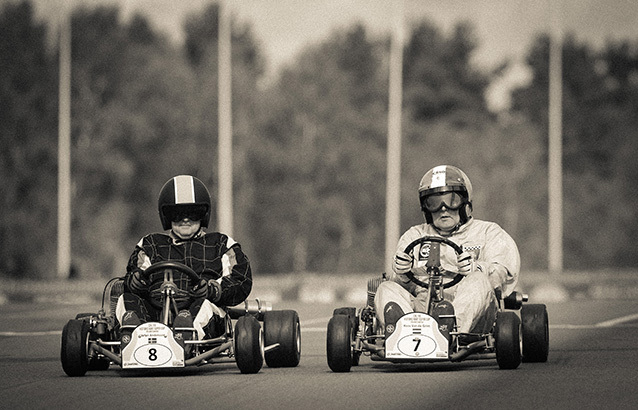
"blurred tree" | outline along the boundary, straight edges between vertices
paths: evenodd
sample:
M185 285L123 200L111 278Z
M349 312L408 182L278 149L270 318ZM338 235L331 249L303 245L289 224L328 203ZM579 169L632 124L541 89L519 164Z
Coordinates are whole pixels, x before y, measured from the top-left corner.
M74 213L74 255L81 274L85 276L122 274L129 254L142 235L161 228L157 217L156 198L162 183L175 174L193 172L193 158L199 152L191 142L194 133L189 122L190 113L195 107L190 98L194 85L192 73L179 53L163 38L153 32L144 18L135 15L129 22L121 22L117 8L101 7L93 9L79 9L74 12L72 22L73 145Z
M384 45L370 40L364 28L358 25L351 29L335 32L329 39L304 51L293 64L283 71L281 77L265 99L264 114L260 118L261 130L250 160L255 178L256 196L259 200L259 208L255 210L255 226L262 238L268 238L258 250L260 259L268 264L263 268L268 271L367 271L383 265L383 225L385 122L387 82L380 64Z
M477 43L472 27L469 23L460 23L456 25L450 37L446 39L435 26L425 20L418 23L412 31L405 49L404 58L404 104L411 113L412 118L417 121L426 121L430 119L454 113L457 120L463 120L467 111L487 115L487 108L484 96L486 88L489 84L490 78L476 69L470 62L472 52L476 49Z
M361 24L336 31L324 41L306 48L271 85L264 82L264 61L250 26L232 22L235 232L258 272L321 271L345 272L376 271L383 267L385 196L388 38L372 39ZM156 208L157 191L168 178L182 172L197 175L209 186L215 203L217 180L217 4L212 4L185 20L185 44L177 48L138 15L124 22L115 7L76 9L73 14L72 74L73 256L81 276L121 275L131 249L142 235L160 228ZM404 54L404 97L402 179L402 228L421 222L416 190L421 176L432 166L445 163L461 166L475 185L474 216L498 222L518 241L525 269L546 268L547 204L547 37L538 37L527 59L534 72L533 83L514 92L512 111L501 117L489 112L484 96L497 72L481 72L470 62L477 43L471 25L461 22L446 37L428 21L420 21L410 31ZM628 42L610 43L598 52L568 37L564 48L565 260L567 269L637 265L638 257L629 247L638 239L634 206L637 198L638 162L633 158L638 150L638 46ZM0 140L0 174L5 182L0 221L0 273L16 276L54 276L51 266L55 260L57 131L57 61L46 51L44 25L35 22L29 2L12 2L0 10Z
M540 135L534 125L521 116L505 117L501 119L489 111L485 97L488 85L496 78L497 72L482 72L472 65L471 58L477 44L471 24L460 22L447 38L437 28L426 20L416 25L408 40L404 57L404 127L402 202L402 224L404 229L423 221L418 202L417 185L425 172L434 166L444 164L456 165L467 173L474 186L474 217L499 222L514 238L520 247L524 269L537 268L545 264L546 251L542 245L547 227L539 222L545 220L546 209L542 199L547 195L539 188L544 186L544 170Z
M57 86L57 66L54 58L46 51L46 32L44 24L35 21L33 9L28 1L5 3L0 10L0 108L0 176L3 182L0 200L0 273L20 277L55 276L56 247L57 159Z
M563 101L564 241L565 267L576 269L602 268L611 266L626 267L638 265L638 257L632 248L637 238L635 205L638 193L635 182L638 176L638 164L634 158L638 150L638 46L627 42L610 43L598 51L585 44L581 44L570 34L563 43ZM533 82L528 86L518 90L513 94L514 109L532 119L540 129L547 129L546 103L547 105L549 40L547 36L539 36L528 55L528 62L534 73ZM547 146L547 133L543 132L544 146Z
M247 162L259 136L255 123L261 92L259 85L265 71L265 64L250 25L242 24L231 18L232 84L233 176L234 238L240 243L257 269L261 261L252 257L255 248L268 240L258 236L259 232L252 223L249 216L253 208L260 207L254 196L254 179L251 166ZM195 107L189 114L190 121L193 125L193 138L190 143L197 149L192 158L193 173L199 176L208 186L215 206L217 196L218 94L218 24L219 4L210 4L201 11L188 16L184 23L185 37L184 53L186 60L194 73L195 90L188 96ZM210 228L215 229L216 212L213 212Z

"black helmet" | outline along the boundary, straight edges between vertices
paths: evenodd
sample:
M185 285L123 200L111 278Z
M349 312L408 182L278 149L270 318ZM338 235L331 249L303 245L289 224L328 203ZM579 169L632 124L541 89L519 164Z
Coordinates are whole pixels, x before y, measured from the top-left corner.
M201 215L200 223L203 228L207 227L210 219L211 205L210 195L208 190L201 180L195 177L188 175L180 175L170 179L165 183L160 192L158 202L158 209L161 222L164 230L170 229L175 216L184 213L188 213L192 215Z
M442 165L430 169L422 178L419 185L419 197L421 208L425 215L427 224L432 224L433 220L431 211L427 210L426 199L429 195L440 193L455 192L460 195L462 203L455 209L459 209L460 223L464 224L471 218L472 204L472 185L469 179L465 173L457 167L448 165Z

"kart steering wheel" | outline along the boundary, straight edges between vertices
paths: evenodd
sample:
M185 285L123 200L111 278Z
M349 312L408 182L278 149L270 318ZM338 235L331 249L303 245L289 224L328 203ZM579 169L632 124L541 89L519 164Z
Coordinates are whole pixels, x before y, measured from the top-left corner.
M459 245L446 238L435 236L425 236L415 240L409 244L407 246L404 251L408 255L417 245L429 242L435 242L444 244L452 247L457 254L461 254L463 250ZM428 262L428 265L433 267L438 270L439 275L445 274L454 275L452 280L442 285L444 289L450 288L460 282L464 276L456 272L450 271L442 268L440 261L440 256L437 251L436 259ZM427 289L429 287L428 283L422 281L415 277L412 271L410 271L404 274L414 283Z
M173 270L184 274L189 277L191 287L197 285L201 279L195 271L186 265L175 261L162 261L153 264L141 273L141 275L147 282L149 279L151 274L163 271L164 270ZM155 307L161 309L162 305L152 298L150 298L149 303Z
M197 273L192 269L186 265L179 262L173 261L162 261L153 264L141 273L143 277L148 280L151 274L167 269L175 270L188 276L191 280L191 284L197 284L201 279Z

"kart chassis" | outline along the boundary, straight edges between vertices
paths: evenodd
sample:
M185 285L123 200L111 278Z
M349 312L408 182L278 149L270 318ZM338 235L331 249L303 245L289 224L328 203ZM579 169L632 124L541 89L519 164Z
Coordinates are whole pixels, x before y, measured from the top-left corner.
M547 362L549 347L549 327L546 307L542 304L524 304L529 297L519 292L513 292L505 298L496 290L497 309L492 329L486 333L458 333L453 304L444 298L443 289L453 286L464 277L444 269L440 265L440 244L450 246L458 253L463 252L460 247L448 239L434 236L425 236L414 241L405 248L408 254L416 245L427 244L430 248L426 268L427 274L425 279L421 280L411 273L406 274L410 280L427 289L426 312L409 312L399 318L393 332L388 335L378 322L374 305L376 290L382 282L387 280L384 275L368 280L367 303L363 308L345 307L335 309L327 330L327 357L329 367L335 372L349 372L352 366L357 366L362 355L369 356L371 360L398 363L434 362L495 359L500 369L515 369L523 362ZM450 282L444 282L445 275L454 277Z
M164 272L164 280L161 286L161 321L144 323L137 325L120 326L114 316L119 297L124 291L124 278L115 278L109 281L104 288L101 309L96 313L81 313L67 323L62 331L61 362L65 373L70 376L83 376L89 370L107 370L112 363L124 369L143 369L176 368L201 365L224 361L235 361L241 373L256 373L262 368L264 360L269 367L296 367L300 361L301 341L299 318L295 310L272 310L271 304L257 299L245 301L242 305L224 308L224 333L218 337L200 340L195 327L174 327L173 322L178 313L174 297L177 290L174 280L174 272L179 271L191 276L194 282L198 277L188 266L175 262L160 262L149 267L147 271Z

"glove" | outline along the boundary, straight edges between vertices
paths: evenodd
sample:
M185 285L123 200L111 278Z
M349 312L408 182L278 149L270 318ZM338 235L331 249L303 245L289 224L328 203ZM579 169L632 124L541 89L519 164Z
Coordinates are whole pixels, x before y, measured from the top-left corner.
M191 297L195 298L193 299L207 298L209 293L208 285L206 280L202 279L191 289L190 293Z
M222 295L222 291L221 284L215 280L212 279L208 281L208 298L211 302L215 303L219 301L220 300Z
M410 271L412 267L412 257L406 253L401 251L397 251L394 258L394 269L396 273L400 274L404 274Z
M463 275L467 275L473 271L473 259L472 255L468 252L463 252L457 256L457 265L459 274Z
M127 282L128 287L132 292L136 293L140 293L146 291L148 287L148 283L143 279L141 274L142 270L137 269L127 276L128 281Z

